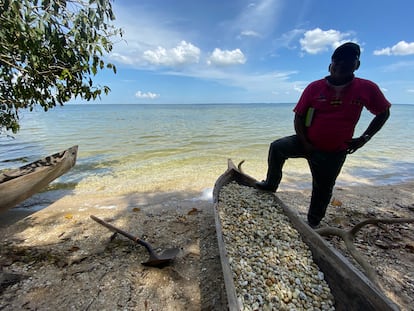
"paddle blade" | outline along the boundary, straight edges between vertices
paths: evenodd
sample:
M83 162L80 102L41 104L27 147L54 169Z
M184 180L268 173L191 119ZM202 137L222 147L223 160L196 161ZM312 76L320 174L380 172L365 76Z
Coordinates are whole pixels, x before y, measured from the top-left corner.
M142 265L146 266L150 266L157 267L161 268L171 263L175 258L179 252L179 248L171 248L165 250L160 254L159 255L155 254L152 254L148 260L148 261L142 263Z

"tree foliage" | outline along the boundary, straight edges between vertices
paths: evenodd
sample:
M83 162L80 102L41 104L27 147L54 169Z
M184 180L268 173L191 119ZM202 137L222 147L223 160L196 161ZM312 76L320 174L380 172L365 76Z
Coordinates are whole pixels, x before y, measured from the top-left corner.
M16 133L19 129L19 110L24 109L32 110L36 105L40 105L45 111L57 105L62 105L72 99L78 97L88 100L93 100L100 96L103 91L106 95L110 90L108 86L95 85L92 78L98 71L108 67L116 74L116 66L103 60L104 55L112 50L112 38L123 35L121 30L114 27L111 23L115 18L112 9L111 0L0 0L0 130L10 130Z

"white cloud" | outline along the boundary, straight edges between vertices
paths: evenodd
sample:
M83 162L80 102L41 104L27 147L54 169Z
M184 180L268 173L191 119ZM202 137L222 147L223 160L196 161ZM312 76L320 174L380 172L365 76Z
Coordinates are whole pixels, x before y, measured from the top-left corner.
M248 91L250 94L250 99L246 97L245 100L256 100L259 98L266 98L270 100L285 101L290 101L292 100L292 95L287 96L286 90L289 90L289 94L294 94L293 99L297 100L299 97L297 92L304 89L307 84L309 84L309 81L304 81L292 80L293 76L297 75L298 71L284 71L260 73L241 74L230 70L221 70L216 67L211 66L208 68L201 71L197 70L191 73L189 72L184 73L180 72L170 72L171 75L185 76L189 76L200 79L204 79L218 82L224 85L233 87Z
M276 40L281 43L280 44L280 45L290 49L295 48L296 45L299 37L306 32L302 29L294 29L284 33L283 33L281 37Z
M134 63L134 59L125 55L115 52L110 55L111 61L114 61L129 65L132 65Z
M167 49L160 46L154 50L145 50L142 57L152 65L171 66L173 67L187 64L198 63L200 55L200 49L192 44L185 41L181 41L179 45L171 49Z
M306 52L310 54L317 54L335 48L346 41L348 41L351 39L347 39L353 34L349 33L342 33L339 31L331 29L329 30L323 30L319 28L314 28L316 29L306 31L303 38L300 39L301 49Z
M409 43L405 41L399 41L397 44L391 47L387 47L380 50L376 50L374 51L374 55L410 55L414 54L414 42Z
M160 97L160 95L155 93L149 92L147 92L137 91L135 95L137 98L150 99L154 99Z
M302 93L304 89L304 87L302 86L294 85L294 90L299 93Z
M240 49L231 50L222 50L218 48L215 48L213 52L210 56L207 62L209 65L224 66L243 64L247 61L244 55Z
M251 37L261 37L261 36L258 32L251 30L246 30L241 32L240 36Z
M173 27L167 27L159 21L169 20L168 14L160 10L152 10L141 4L137 1L130 1L130 4L122 4L120 0L114 3L114 11L116 15L115 26L121 28L124 32L122 39L114 44L112 52L109 57L115 62L138 68L144 68L149 66L148 61L142 58L144 51L151 50L156 51L159 46L167 48L176 46L177 42L189 37L186 34L181 32Z
M252 35L258 36L265 37L275 28L279 18L278 18L282 11L282 6L283 2L276 0L256 0L258 1L251 2L245 7L237 18L233 21L232 28L242 36L247 34Z
M414 61L402 61L395 63L382 67L382 71L385 72L405 72L414 70Z

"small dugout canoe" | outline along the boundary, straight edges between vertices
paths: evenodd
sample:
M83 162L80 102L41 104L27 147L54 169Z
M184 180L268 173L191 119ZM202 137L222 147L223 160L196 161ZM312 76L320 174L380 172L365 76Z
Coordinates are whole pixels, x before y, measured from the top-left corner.
M383 292L341 254L331 246L318 234L305 223L294 211L275 196L277 202L282 208L284 213L289 219L292 225L299 233L302 239L308 246L312 253L313 260L324 274L325 279L328 283L335 300L335 310L370 310L374 311L399 310L398 306L385 296ZM253 187L257 180L247 175L241 171L240 166L236 167L234 163L229 159L228 162L228 168L216 181L213 192L215 222L223 274L228 303L228 309L231 311L241 310L238 299L235 285L223 234L219 210L219 197L221 189L232 181L244 186Z
M73 146L63 151L56 153L16 169L7 170L0 172L0 214L14 207L41 190L54 180L67 172L75 165L77 156L78 146Z

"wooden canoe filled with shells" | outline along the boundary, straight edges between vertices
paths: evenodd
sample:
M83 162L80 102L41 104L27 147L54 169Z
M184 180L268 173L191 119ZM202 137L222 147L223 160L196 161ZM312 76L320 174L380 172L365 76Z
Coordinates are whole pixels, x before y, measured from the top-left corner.
M290 208L274 194L261 191L254 188L255 179L241 172L241 163L237 168L230 159L227 170L216 180L213 193L216 228L229 310L398 310L397 306L386 297L364 274L358 270L341 254L332 247L318 234L312 229Z

